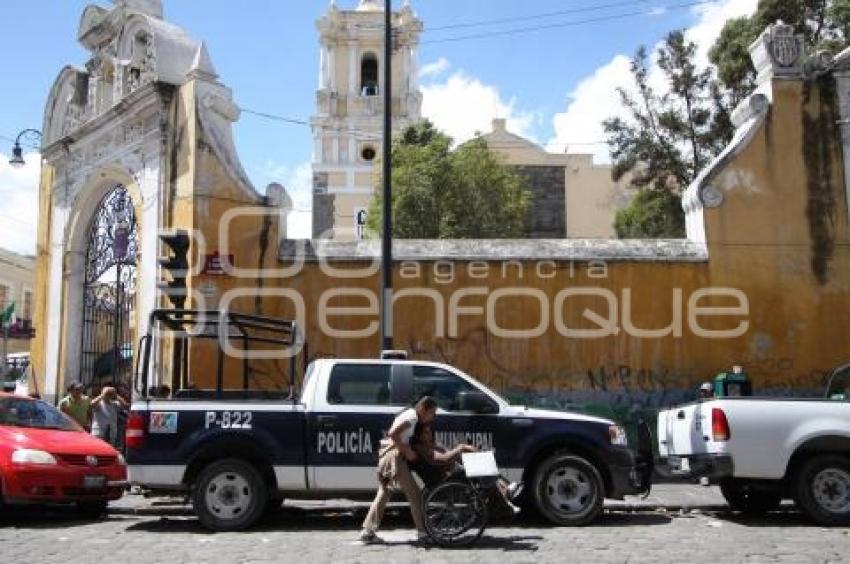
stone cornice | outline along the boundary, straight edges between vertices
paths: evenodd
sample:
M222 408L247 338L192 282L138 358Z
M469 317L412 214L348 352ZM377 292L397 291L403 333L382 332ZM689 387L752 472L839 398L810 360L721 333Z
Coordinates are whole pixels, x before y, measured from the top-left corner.
M64 153L64 148L78 142L95 133L99 133L101 129L125 115L131 107L134 115L139 115L145 110L156 106L159 99L159 84L153 83L140 88L134 92L121 99L108 110L84 123L67 135L44 147L43 154L45 159L50 160L57 158L60 151Z
M414 239L393 241L393 256L395 261L437 261L442 260L465 261L535 261L542 260L588 262L594 261L617 262L706 262L708 255L705 245L686 240L672 239L646 240L570 239L471 239L423 240ZM307 262L317 261L321 258L332 261L368 261L380 258L380 241L374 240L348 242L323 239L309 240L282 240L279 249L279 261L290 262L302 255Z

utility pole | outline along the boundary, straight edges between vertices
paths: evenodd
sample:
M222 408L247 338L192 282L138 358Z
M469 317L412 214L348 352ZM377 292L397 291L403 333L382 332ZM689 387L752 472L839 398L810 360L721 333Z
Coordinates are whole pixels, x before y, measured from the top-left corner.
M382 198L383 208L381 288L381 350L393 350L393 316L392 312L393 302L392 212L392 81L392 66L393 44L392 19L392 0L385 0L384 69L384 115L383 138L383 193Z

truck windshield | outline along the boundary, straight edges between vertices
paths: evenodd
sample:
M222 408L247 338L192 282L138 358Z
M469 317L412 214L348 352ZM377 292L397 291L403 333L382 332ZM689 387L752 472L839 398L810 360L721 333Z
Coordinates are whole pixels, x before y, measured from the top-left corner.
M10 398L0 398L0 425L9 426L70 431L79 431L80 427L69 418L53 407L42 401L20 398Z

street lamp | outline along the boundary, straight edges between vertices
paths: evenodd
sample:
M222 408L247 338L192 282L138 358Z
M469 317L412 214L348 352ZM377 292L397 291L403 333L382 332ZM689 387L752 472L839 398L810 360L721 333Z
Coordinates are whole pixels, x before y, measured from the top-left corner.
M20 168L25 165L25 161L23 157L23 151L20 142L21 138L26 134L30 133L36 135L40 138L42 136L40 131L33 129L25 129L18 134L15 141L12 153L12 158L9 160L9 164L14 168Z

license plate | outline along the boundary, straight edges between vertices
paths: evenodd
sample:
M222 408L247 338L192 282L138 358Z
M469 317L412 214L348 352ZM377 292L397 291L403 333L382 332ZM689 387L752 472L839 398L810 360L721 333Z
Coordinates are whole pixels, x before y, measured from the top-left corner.
M106 484L106 476L84 476L83 481L83 487L87 489L103 489Z
M669 456L668 459L668 465L673 472L681 473L690 472L690 462L688 458L681 457L675 456Z

